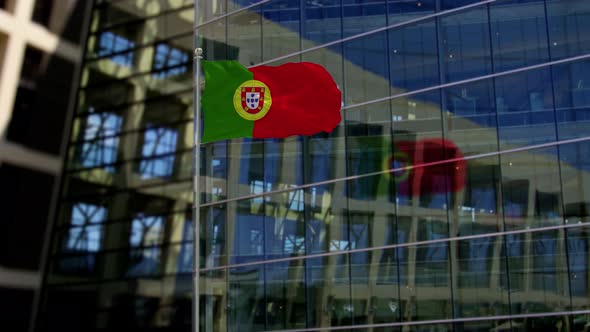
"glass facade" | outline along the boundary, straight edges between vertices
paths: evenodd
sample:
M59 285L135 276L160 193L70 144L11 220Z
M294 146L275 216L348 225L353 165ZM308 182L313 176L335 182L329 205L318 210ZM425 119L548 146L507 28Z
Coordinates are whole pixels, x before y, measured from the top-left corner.
M124 328L128 331L190 331L191 321L193 229L192 216L192 43L203 48L206 60L236 59L247 66L307 61L325 66L343 92L343 120L333 133L283 139L241 139L201 145L200 178L200 331L587 331L590 317L590 2L582 0L262 0L199 0L194 19L192 1L111 1L96 1L59 208L41 306L40 330L94 331Z

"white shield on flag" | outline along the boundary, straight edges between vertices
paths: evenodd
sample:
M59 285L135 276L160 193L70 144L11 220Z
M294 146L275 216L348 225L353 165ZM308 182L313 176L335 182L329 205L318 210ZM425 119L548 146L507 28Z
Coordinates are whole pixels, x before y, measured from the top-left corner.
M253 110L258 108L260 101L260 92L246 92L246 104L248 108Z

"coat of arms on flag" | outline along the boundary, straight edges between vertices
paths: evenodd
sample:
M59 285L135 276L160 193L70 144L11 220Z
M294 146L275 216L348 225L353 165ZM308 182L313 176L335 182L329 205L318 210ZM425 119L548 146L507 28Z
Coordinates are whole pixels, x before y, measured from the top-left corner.
M240 85L234 92L234 107L237 113L243 118L247 120L254 121L258 120L265 116L270 109L272 102L270 91L268 87L263 82L256 80L248 80Z

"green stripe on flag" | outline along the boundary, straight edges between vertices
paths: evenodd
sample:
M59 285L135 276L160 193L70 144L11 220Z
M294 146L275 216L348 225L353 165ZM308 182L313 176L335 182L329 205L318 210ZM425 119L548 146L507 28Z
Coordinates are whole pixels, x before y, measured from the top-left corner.
M203 143L219 140L241 137L252 137L254 122L246 120L238 115L234 109L233 100L234 92L242 82L253 79L253 74L236 61L202 61L202 65L205 73L205 88L202 95L201 102L204 121L204 127L202 139Z

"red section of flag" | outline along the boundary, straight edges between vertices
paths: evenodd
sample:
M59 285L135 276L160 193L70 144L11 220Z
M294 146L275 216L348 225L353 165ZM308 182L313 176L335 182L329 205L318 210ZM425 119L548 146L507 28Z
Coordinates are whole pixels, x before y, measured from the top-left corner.
M280 138L295 135L310 135L322 132L330 132L341 122L341 93L331 76L323 67L312 63L303 62L301 63L290 63L275 67L267 66L261 66L248 69L254 74L254 80L258 80L268 85L272 99L272 105L267 115L254 123L253 138L265 138L269 137Z
M432 194L450 192L458 192L464 187L466 174L466 163L460 150L453 142L443 139L431 139L424 139L413 142L409 141L395 142L396 150L407 156L412 167L407 180L399 183L398 191L402 194L416 196L427 194ZM449 160L453 161L444 162Z

